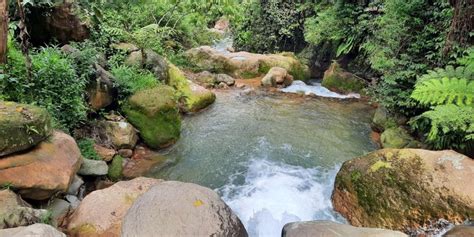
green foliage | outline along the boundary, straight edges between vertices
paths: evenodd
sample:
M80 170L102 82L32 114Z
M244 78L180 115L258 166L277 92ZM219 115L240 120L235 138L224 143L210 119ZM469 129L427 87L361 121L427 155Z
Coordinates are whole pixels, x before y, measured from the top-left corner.
M89 139L85 138L87 139L82 139L77 141L77 143L82 155L85 159L97 160L101 160L101 159L94 148L94 145L95 143L93 139Z
M434 148L439 149L449 148L461 150L466 149L466 145L474 140L474 74L470 71L470 67L474 62L469 56L458 61L465 66L456 68L449 66L444 69L437 69L426 74L420 77L411 96L423 106L433 106L432 109L415 118L411 123L414 128L424 132L429 129L427 140Z
M8 55L8 64L4 66L3 80L0 81L1 94L4 99L28 104L34 104L47 109L54 118L55 126L61 128L69 130L73 128L86 118L87 108L83 99L83 95L86 84L86 79L76 74L73 61L61 53L60 50L54 47L41 48L38 52L33 52L31 56L32 60L32 77L28 78L26 72L25 59L21 53L12 42L10 44Z
M259 0L254 0L241 4L245 8L244 15L245 13L244 21L238 26L235 38L236 46L240 49L256 52L293 51L300 51L306 44L304 40L304 27L305 17L310 16L314 14L312 4L304 1L293 1L271 0L267 1Z
M112 69L112 73L115 77L115 83L117 83L120 93L120 99L124 99L138 91L146 89L150 89L155 87L159 85L159 82L152 73L148 71L126 66L119 66Z

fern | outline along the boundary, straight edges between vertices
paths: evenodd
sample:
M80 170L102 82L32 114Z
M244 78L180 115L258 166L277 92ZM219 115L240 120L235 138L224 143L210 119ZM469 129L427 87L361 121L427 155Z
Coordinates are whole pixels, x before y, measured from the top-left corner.
M418 83L426 81L435 79L452 78L473 78L474 74L474 72L471 67L466 67L462 66L455 68L452 66L447 66L446 68L442 69L443 68L438 68L434 70L428 70L427 74L426 74L422 76L418 79Z
M459 78L453 78L444 77L441 79L436 78L427 80L417 83L411 97L419 102L424 105L435 105L450 104L465 105L469 105L473 104L474 100L474 82L465 78L457 79Z

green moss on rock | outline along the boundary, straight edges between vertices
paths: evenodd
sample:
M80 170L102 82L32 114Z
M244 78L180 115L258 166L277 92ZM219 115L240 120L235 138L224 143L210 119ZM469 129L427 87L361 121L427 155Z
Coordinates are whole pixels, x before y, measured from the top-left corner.
M108 175L109 179L113 181L117 181L121 179L123 174L123 157L119 155L116 155L109 166Z
M6 155L31 148L47 138L52 134L52 130L51 117L46 110L35 106L10 102L0 101L0 156Z
M407 131L401 127L393 127L385 130L381 135L381 139L382 147L385 148L414 148L418 147L417 142L415 142L413 138L409 135Z
M140 132L140 135L148 146L155 148L160 148L168 146L177 141L180 135L181 126L181 122L174 89L168 86L161 85L155 88L141 91L131 96L123 108L124 111L129 122L133 124Z
M353 74L346 71L336 62L331 64L329 69L324 73L324 77L322 82L322 86L341 93L350 93L352 92L361 93L364 88L365 88L366 84L364 80L360 78Z

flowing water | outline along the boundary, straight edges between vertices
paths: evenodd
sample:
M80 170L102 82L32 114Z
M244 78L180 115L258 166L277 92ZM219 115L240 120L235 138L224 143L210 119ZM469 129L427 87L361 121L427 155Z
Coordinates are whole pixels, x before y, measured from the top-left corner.
M342 162L376 149L376 145L369 139L372 110L369 106L356 102L332 101L326 99L304 98L290 98L284 95L263 96L253 95L240 95L238 91L217 92L217 102L202 113L184 118L182 136L177 144L166 151L167 163L154 168L149 175L154 177L196 183L216 190L241 219L251 236L280 236L283 225L289 222L322 219L326 220L345 221L333 211L330 198L336 173Z

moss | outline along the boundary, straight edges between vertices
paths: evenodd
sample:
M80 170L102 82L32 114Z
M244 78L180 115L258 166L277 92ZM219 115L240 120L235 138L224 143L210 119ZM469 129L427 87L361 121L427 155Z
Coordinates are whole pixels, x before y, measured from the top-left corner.
M168 86L162 85L152 89L141 91L129 98L128 102L123 108L128 120L140 131L140 135L148 146L155 148L160 148L165 147L177 141L180 135L181 124L179 112L175 97L175 90Z
M381 135L381 142L383 147L386 148L402 148L409 147L409 144L412 143L413 139L408 133L406 130L400 127L396 127L394 128L390 128L385 130Z
M109 164L108 176L110 180L114 181L114 182L119 180L122 178L123 166L123 157L119 155L118 155L114 157L110 165Z
M390 162L386 162L379 160L370 167L370 171L372 172L376 172L380 169L382 168L386 168L388 169L392 168L391 164Z
M347 72L343 69L340 66L337 62L334 62L326 72L325 72L322 84L325 87L339 92L346 93L354 92L361 93L364 88L365 88L366 84L362 79L358 77L351 73Z
M49 137L52 132L52 128L51 117L47 111L41 108L35 106L10 102L4 102L0 101L0 156L27 149L35 145Z

